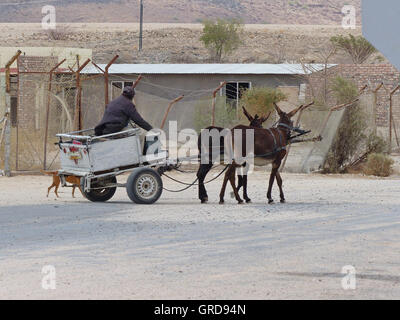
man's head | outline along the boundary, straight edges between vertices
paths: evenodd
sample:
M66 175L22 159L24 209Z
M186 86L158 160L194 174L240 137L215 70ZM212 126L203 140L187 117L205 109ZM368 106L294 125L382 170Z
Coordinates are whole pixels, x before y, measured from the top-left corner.
M135 95L135 91L133 87L131 86L126 86L128 87L124 87L122 95L126 97L131 100L133 99Z

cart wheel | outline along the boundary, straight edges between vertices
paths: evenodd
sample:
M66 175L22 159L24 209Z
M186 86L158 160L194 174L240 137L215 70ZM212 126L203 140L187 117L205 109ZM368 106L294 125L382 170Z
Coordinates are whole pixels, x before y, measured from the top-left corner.
M82 191L87 199L93 202L105 202L111 199L114 195L117 189L116 187L111 187L113 188L108 188L92 190L89 192ZM90 186L93 188L99 188L105 185L111 183L116 185L117 181L116 177L110 177L97 182ZM81 190L84 190L83 186ZM82 179L83 183L84 179Z
M156 202L160 197L162 193L163 187L162 179L156 171L146 168L136 170L129 176L126 187L129 198L134 202L138 204L152 204Z

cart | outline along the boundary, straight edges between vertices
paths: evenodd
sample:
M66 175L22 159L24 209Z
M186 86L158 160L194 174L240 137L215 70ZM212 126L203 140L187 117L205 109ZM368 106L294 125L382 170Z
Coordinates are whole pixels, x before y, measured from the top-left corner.
M113 197L118 187L126 188L128 196L136 204L154 204L160 197L163 190L163 185L160 173L164 172L168 167L172 166L168 159L168 151L161 150L157 133L146 136L144 143L141 144L140 129L135 128L129 130L107 135L99 136L94 136L94 129L85 130L57 135L59 142L61 168L58 173L63 187L68 187L65 177L70 176L81 177L81 189L85 197L92 202L106 202ZM129 172L131 172L126 184L117 183L117 176Z

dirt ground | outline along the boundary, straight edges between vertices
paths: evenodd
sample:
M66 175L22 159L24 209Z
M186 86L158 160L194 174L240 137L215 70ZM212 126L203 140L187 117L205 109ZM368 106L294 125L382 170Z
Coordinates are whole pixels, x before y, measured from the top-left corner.
M93 58L96 63L107 63L118 53L120 57L116 63L208 63L212 62L208 51L200 40L202 33L203 24L155 23L144 24L144 30L143 51L138 51L139 25L134 23L90 23L58 24L56 31L50 32L43 30L40 24L0 24L0 36L1 46L9 47L39 47L77 47L93 49ZM360 26L355 30L345 30L339 25L283 25L256 24L244 26L243 42L235 52L224 58L223 63L291 63L310 62L317 63L324 62L328 45L332 36L351 33L355 35L361 35L361 30ZM336 55L331 59L330 63L352 63L348 55L338 50ZM370 58L370 63L376 63L379 53Z
M283 174L287 204L266 205L267 172L257 171L250 177L250 194L254 203L239 206L227 195L227 204L222 206L217 204L220 181L207 185L211 203L202 206L197 199L197 189L192 189L179 194L165 192L159 202L150 206L135 205L130 202L124 189L120 189L110 203L92 204L79 196L73 200L69 189L63 189L59 200L53 196L44 197L52 178L39 176L0 177L0 299L9 299L202 299L398 299L400 295L400 217L399 178L377 179L358 176L332 176ZM351 264L356 270L356 290L343 290L341 268ZM42 269L47 264L56 268L56 290L42 289ZM188 181L193 180L194 174L174 174L176 178ZM166 187L177 189L181 187L164 179ZM273 195L279 200L276 188Z

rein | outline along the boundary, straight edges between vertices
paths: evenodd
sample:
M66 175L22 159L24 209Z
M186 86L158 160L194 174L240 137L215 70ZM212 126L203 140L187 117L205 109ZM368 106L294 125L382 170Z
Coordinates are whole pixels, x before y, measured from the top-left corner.
M299 128L301 127L293 127L286 124L278 121L273 126L273 128L283 127L289 130L288 145L294 139L298 138L307 134L311 132L312 131L306 131ZM270 128L268 129L267 129L272 136L274 141L274 151L261 155L255 155L255 157L267 157L275 154L283 150L286 150L286 146L281 147L277 148L277 143L275 135L273 133ZM281 145L282 143L282 136L280 131L278 129L278 132ZM292 131L297 133L297 135L291 136Z

